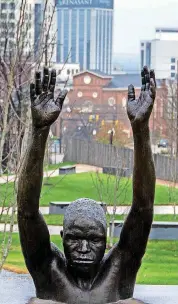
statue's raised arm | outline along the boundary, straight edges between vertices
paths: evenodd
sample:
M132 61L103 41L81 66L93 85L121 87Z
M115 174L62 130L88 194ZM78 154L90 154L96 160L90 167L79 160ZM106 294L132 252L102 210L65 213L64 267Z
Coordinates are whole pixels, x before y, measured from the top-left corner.
M26 263L29 271L33 271L38 264L39 269L45 260L50 257L50 242L48 228L42 216L39 212L39 204L43 175L43 163L46 143L50 128L50 125L56 120L60 113L66 95L66 91L61 92L55 101L54 98L54 92L56 80L56 71L52 69L51 74L48 69L44 68L43 80L41 80L41 73L36 71L35 82L30 85L31 110L32 114L32 134L29 146L28 146L21 168L18 185L18 195L17 199L18 209L18 221L21 244Z
M130 212L129 213L122 229L118 246L121 251L125 253L125 262L127 261L128 274L125 273L125 282L129 282L128 276L135 275L135 277L141 263L141 260L145 252L145 251L153 217L153 211L155 188L155 172L150 142L149 125L149 120L153 107L156 94L156 84L154 71L149 71L147 67L144 67L141 73L142 81L142 86L140 95L137 101L135 97L135 92L134 87L130 84L128 91L128 99L127 108L128 116L130 120L133 132L134 144L134 159L133 182L133 200ZM122 278L123 282L124 284L124 278ZM133 289L133 286L129 287Z

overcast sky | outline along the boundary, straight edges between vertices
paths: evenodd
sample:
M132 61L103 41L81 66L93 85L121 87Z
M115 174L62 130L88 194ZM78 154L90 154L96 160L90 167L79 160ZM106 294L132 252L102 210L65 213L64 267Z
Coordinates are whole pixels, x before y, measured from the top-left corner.
M140 40L149 39L154 39L154 29L159 26L166 27L178 27L178 0L115 0L114 30L114 53L139 53L139 44Z

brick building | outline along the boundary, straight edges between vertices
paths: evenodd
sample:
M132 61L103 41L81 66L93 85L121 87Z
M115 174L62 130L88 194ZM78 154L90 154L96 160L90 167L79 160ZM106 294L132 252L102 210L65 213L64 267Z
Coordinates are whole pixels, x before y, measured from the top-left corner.
M132 133L131 132L130 122L129 122L126 111L126 106L128 90L128 84L134 84L137 97L140 91L141 83L140 74L122 74L111 76L102 75L94 72L84 71L75 75L73 79L73 86L70 90L65 101L65 102L61 116L61 124L57 121L55 133L60 138L60 124L63 130L62 132L67 132L71 135L75 128L81 129L83 124L87 125L87 122L91 122L95 130L100 123L101 126L105 122L113 122L113 126L116 121L122 122L123 126L123 130L126 134L126 136L130 137ZM159 83L157 96L153 113L150 122L150 127L152 132L161 136L166 135L166 127L164 115L164 110L162 94L162 89Z

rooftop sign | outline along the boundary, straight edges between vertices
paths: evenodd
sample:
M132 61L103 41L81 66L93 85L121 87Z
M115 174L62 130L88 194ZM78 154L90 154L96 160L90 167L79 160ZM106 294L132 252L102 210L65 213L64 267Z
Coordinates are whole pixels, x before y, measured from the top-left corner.
M113 9L114 4L114 0L56 0L56 3L59 8L61 7L62 8L97 8Z

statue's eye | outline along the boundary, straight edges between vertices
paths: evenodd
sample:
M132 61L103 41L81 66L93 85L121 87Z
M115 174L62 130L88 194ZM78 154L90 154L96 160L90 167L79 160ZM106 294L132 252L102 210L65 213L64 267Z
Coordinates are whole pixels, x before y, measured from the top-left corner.
M67 240L76 240L76 236L71 234L68 234L67 236Z
M102 240L99 238L94 238L93 237L92 242L100 242Z

